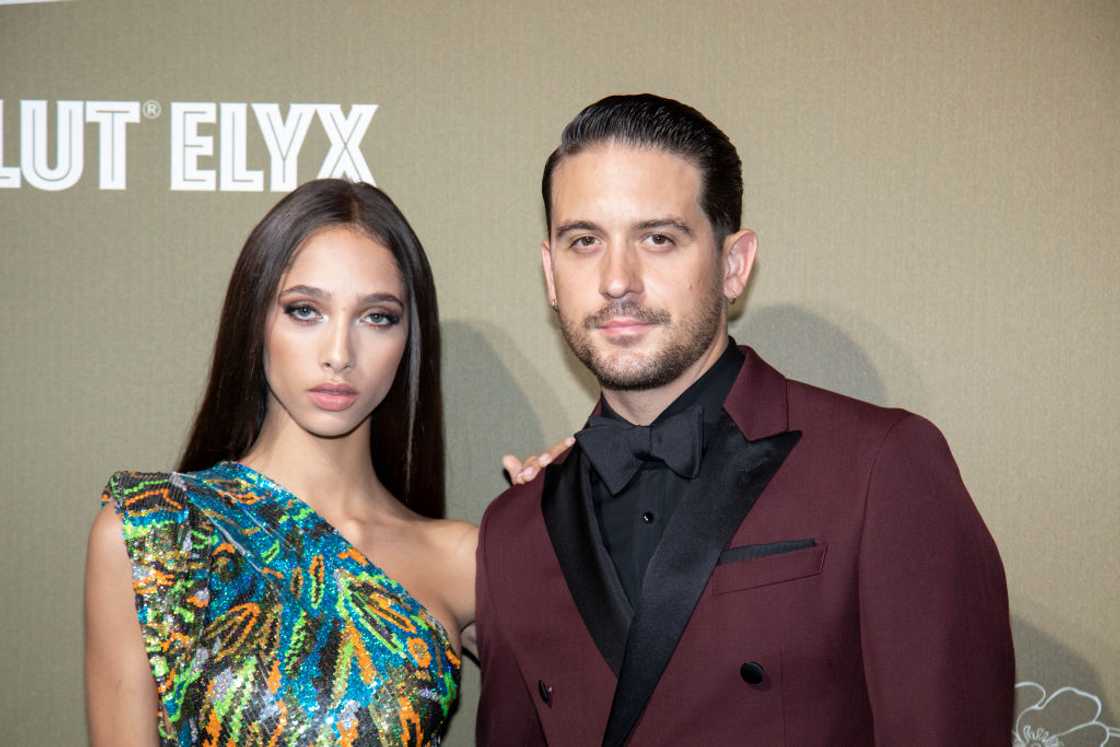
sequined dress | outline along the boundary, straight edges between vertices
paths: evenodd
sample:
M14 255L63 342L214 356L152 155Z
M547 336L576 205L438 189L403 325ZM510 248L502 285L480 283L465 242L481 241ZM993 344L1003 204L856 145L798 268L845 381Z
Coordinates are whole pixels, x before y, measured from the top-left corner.
M123 521L124 538L132 564L137 611L160 702L158 725L161 744L236 747L252 745L437 745L458 694L460 663L444 627L406 589L369 561L306 503L259 473L239 463L225 462L193 474L119 472L112 476L101 499L114 504Z

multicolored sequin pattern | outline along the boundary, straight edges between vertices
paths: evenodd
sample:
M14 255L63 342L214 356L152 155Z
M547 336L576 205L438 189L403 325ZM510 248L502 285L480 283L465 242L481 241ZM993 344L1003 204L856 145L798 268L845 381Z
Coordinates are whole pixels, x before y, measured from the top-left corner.
M409 592L374 565L300 499L246 466L226 461L206 471L185 473L114 473L101 499L113 503L122 518L124 537L132 565L138 615L161 704L158 726L162 744L212 747L334 745L437 745L458 694L460 662L443 627Z

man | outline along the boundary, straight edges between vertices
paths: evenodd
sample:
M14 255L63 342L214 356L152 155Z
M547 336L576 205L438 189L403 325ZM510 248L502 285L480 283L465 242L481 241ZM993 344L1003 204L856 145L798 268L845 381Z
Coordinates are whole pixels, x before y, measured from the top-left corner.
M1007 745L1011 729L1013 662L1005 578L996 548L961 480L946 443L933 424L902 410L880 408L784 378L750 349L728 343L727 309L745 289L756 252L756 235L740 226L742 184L739 158L727 137L698 112L676 101L643 95L610 97L588 107L569 124L544 170L543 190L549 233L540 251L549 295L569 346L603 386L601 402L574 447L529 484L516 486L494 501L483 518L478 551L477 624L483 677L477 736L482 745L948 745Z

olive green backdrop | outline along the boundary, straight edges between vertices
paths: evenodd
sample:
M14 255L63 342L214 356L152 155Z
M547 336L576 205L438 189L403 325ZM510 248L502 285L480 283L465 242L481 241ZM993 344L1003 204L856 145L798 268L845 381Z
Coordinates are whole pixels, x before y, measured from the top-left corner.
M83 743L81 592L84 545L104 479L116 468L170 468L200 396L224 285L244 236L280 193L172 190L173 104L190 102L303 104L378 105L359 146L373 178L397 200L424 242L434 266L444 323L450 514L474 520L504 484L496 464L503 450L530 451L580 427L595 389L566 353L545 302L536 247L544 231L538 188L541 167L567 119L606 93L652 91L686 100L723 127L740 149L746 174L745 221L760 234L760 263L733 333L795 378L924 414L942 427L1007 566L1021 682L1020 706L1068 744L1098 744L1104 727L1120 727L1120 561L1120 393L1120 258L1120 2L1101 2L638 2L166 3L81 1L0 5L0 89L3 141L0 194L0 501L0 742L19 746ZM47 192L33 183L45 164L21 164L21 101L46 101L49 166L55 163L57 101L138 103L141 115L125 126L126 188L101 189L97 121L84 125L84 171L72 188ZM478 672L469 664L450 745L472 744ZM298 180L314 179L332 142L317 117L298 156ZM250 107L244 166L271 178L268 151ZM222 142L240 140L236 128L202 123L196 133L213 141L213 154L194 157L199 169L219 169Z

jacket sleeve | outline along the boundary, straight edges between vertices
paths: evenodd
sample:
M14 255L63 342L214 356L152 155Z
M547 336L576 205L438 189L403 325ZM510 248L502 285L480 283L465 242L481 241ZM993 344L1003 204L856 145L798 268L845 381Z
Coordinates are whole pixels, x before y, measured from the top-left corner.
M942 745L956 743L1006 746L1011 737L1014 684L1014 663L1005 575L994 541L968 494L944 437L931 423L910 414L897 422L886 436L870 475L859 561L860 629L866 680L872 708L876 745Z
M476 743L481 747L519 747L547 744L531 697L523 679L512 648L504 633L491 591L486 556L489 516L485 516L480 527L477 555L476 594L476 626L481 674L481 690L476 722Z

